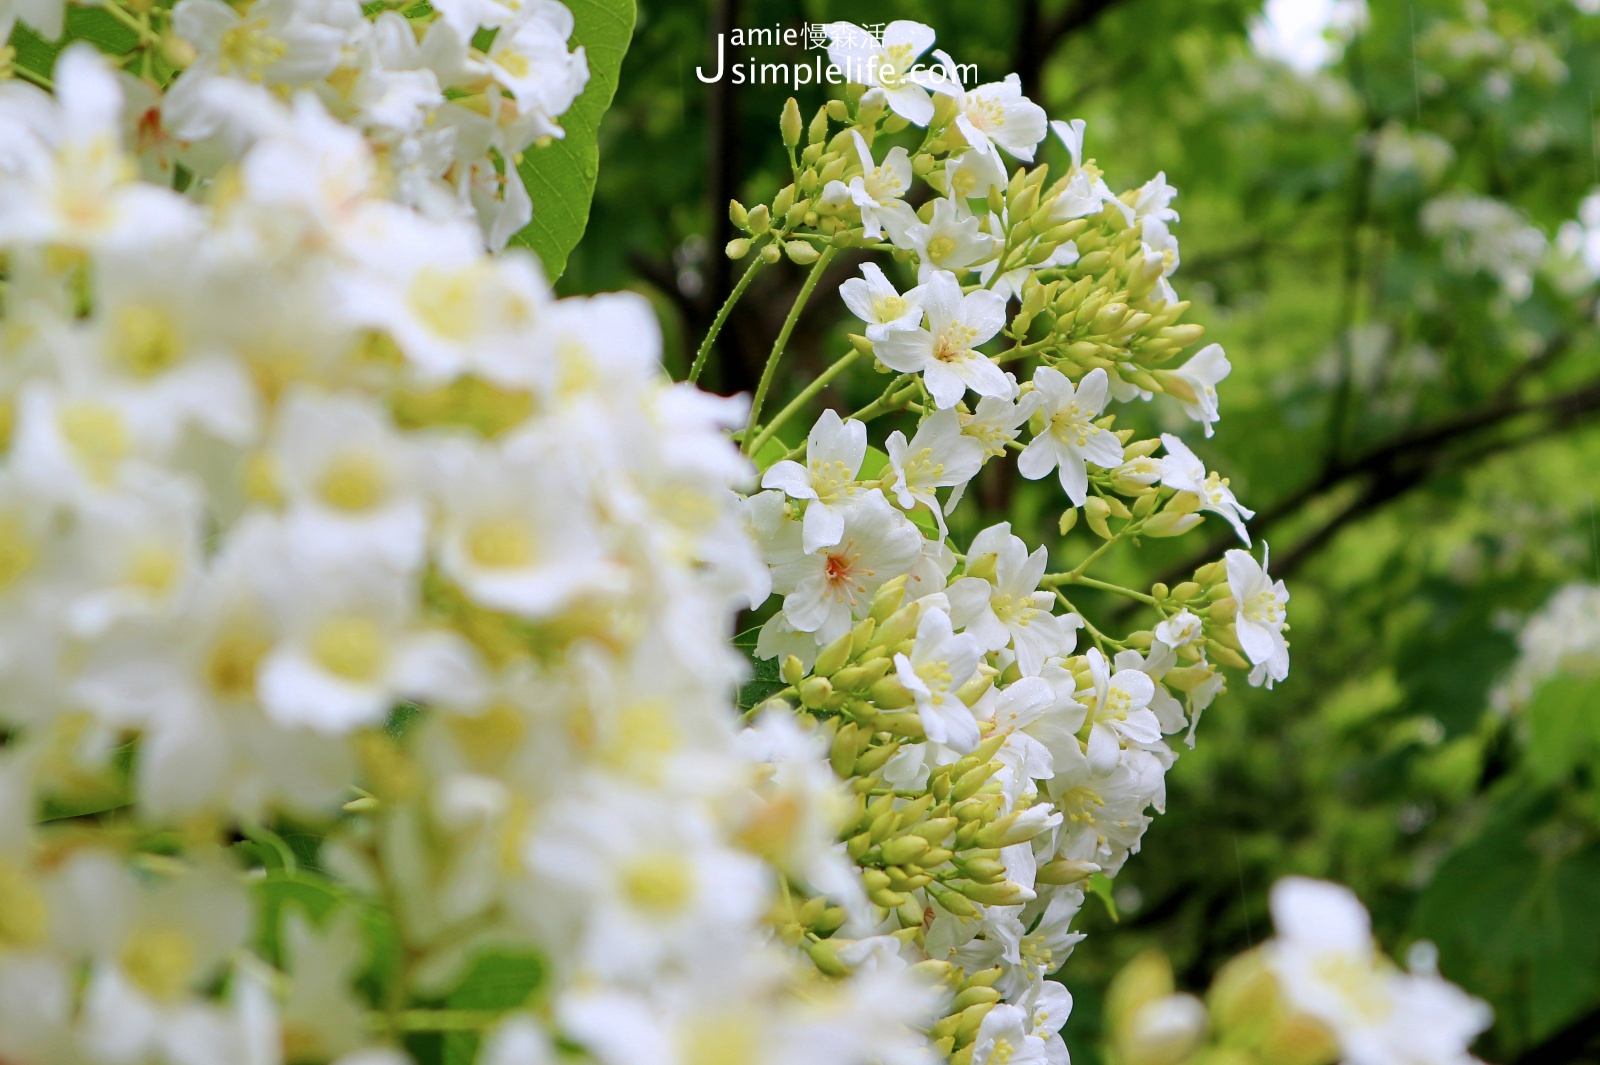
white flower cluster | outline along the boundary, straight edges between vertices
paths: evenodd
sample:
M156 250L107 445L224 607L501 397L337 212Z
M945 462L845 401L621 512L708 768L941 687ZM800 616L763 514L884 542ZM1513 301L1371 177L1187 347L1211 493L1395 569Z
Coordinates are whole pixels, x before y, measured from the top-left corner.
M1546 236L1517 209L1494 198L1466 193L1447 193L1424 204L1420 218L1424 231L1442 241L1445 263L1465 275L1482 271L1494 277L1512 301L1524 300L1532 293L1534 276L1545 257L1548 244Z
M180 166L201 184L238 159L271 119L266 99L312 94L332 117L366 137L391 197L438 221L476 216L495 250L530 221L532 205L516 164L534 143L564 136L559 121L585 87L590 72L583 49L567 50L574 23L570 10L554 0L445 0L428 6L380 7L370 19L356 0L260 0L242 10L221 0L179 0L174 7L154 10L168 22L159 44L160 60L182 70L162 94L150 79L124 75L124 109L136 116L128 145L146 179L171 185ZM52 40L61 35L65 0L5 6ZM329 168L329 182L360 180ZM10 32L11 18L0 17L0 41ZM485 51L472 42L492 33Z
M1558 590L1543 607L1529 617L1517 635L1519 655L1509 674L1491 693L1491 702L1500 713L1509 713L1524 708L1545 681L1564 673L1588 675L1600 672L1600 585L1572 584Z
M816 186L820 211L867 243L908 259L919 283L903 292L872 262L841 288L845 303L865 325L860 346L896 377L867 420L895 403L919 414L914 432L889 432L880 451L869 445L867 421L825 410L802 444L767 466L746 511L781 603L760 630L757 657L780 660L789 698L833 738L834 765L860 795L859 833L847 841L873 908L837 935L899 936L914 953L983 979L931 1033L959 1065L1068 1060L1059 1034L1071 999L1050 977L1082 936L1072 929L1092 875L1115 876L1165 802L1164 775L1176 756L1163 737L1189 730L1224 685L1215 653L1266 686L1287 677L1286 590L1244 549L1152 603L1162 616L1154 629L1118 642L1091 626L1063 594L1083 573L1047 574L1047 548L1030 549L1004 522L980 532L960 554L948 542L946 519L987 461L1016 451L1019 472L1035 481L1054 474L1072 508L1104 537L1177 535L1215 513L1248 544L1248 510L1178 437L1139 441L1112 428L1108 404L1151 398L1155 380L1210 434L1228 361L1215 344L1158 380L1139 363L1138 331L1176 301L1166 278L1178 264L1172 189L1161 177L1119 198L1082 157L1083 122L1053 124L1073 167L1048 193L1018 193L1028 176L1008 177L1002 153L1030 162L1050 125L1013 79L964 91L908 70L934 40L928 27L894 22L879 39L850 24L833 26L836 64L883 75L859 97L856 125L839 138L837 177ZM1070 297L1090 302L1060 315L1062 348L1081 357L1095 368L1056 358L1021 383L985 345L1003 333L1020 343L1014 308L1037 315L1053 285L1065 293L1080 266L1091 267ZM1066 223L1080 234L1091 217L1124 234L1117 258L1142 286L1139 310L1108 295L1120 274L1100 278L1074 240L1047 236ZM949 148L940 170L901 146L873 155L874 113L889 126L938 124ZM915 172L944 193L919 211L906 203ZM849 893L799 876L797 884L849 908ZM1111 515L1129 522L1121 535L1108 530Z
M400 1038L438 1023L433 1010L487 950L531 956L543 974L535 1007L483 1024L484 1060L499 1065L550 1063L558 1039L600 1063L924 1062L931 994L888 944L861 937L848 979L821 984L812 966L772 940L764 914L778 897L774 861L828 851L849 805L815 741L784 718L742 733L729 699L742 664L725 642L734 609L767 582L732 491L753 473L725 436L745 407L667 380L650 305L633 294L554 300L531 255L489 255L476 223L413 201L391 165L402 145L365 120L342 121L309 89L280 102L245 76L293 87L332 73L340 55L370 55L365 73L432 87L432 66L401 67L385 47L416 47L410 26L362 22L358 9L263 0L242 16L215 0L182 0L176 19L212 43L175 84L225 124L233 158L187 196L136 177L136 120L119 77L90 45L71 44L53 68L54 95L15 82L0 86L0 261L4 261L0 586L0 1059L27 1065L130 1065L402 1060ZM548 125L574 87L556 4L446 6L420 47L454 46L478 24L501 26L488 62L510 82L499 146ZM445 174L472 164L483 142L444 138ZM317 843L298 853L268 826L287 816ZM442 103L417 137L450 128ZM403 728L393 709L414 701L426 708Z

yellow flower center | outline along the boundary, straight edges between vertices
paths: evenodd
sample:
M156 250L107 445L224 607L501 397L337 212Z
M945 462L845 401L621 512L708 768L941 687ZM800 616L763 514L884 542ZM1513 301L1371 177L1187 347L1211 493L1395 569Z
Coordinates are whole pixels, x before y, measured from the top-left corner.
M627 900L637 908L662 916L672 915L684 909L693 897L694 886L694 870L683 856L670 852L659 852L634 859L622 872L622 887Z
M173 315L164 308L134 305L120 308L112 318L110 330L110 348L113 355L136 377L151 378L176 364L182 355L182 339Z
M466 547L469 557L479 565L490 568L514 568L525 567L533 561L535 554L535 541L525 523L507 518L484 521L473 526L466 535Z
M322 500L336 509L354 512L368 510L382 502L387 493L387 480L384 467L373 455L356 453L339 456L325 468L317 486L317 491Z
M194 945L187 933L180 929L156 926L136 930L123 945L119 958L124 972L135 985L154 998L165 1001L176 998L186 987L195 963Z
M351 615L331 618L319 624L312 641L311 650L316 661L329 672L339 677L356 682L369 682L379 674L387 658L383 632L374 620L362 616Z

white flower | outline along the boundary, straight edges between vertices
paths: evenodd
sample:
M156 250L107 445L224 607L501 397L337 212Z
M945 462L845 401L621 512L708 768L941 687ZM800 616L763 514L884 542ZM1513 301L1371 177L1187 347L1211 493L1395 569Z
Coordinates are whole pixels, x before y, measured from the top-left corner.
M856 501L859 488L856 478L866 453L867 444L865 424L854 420L841 420L836 412L830 409L823 412L808 435L805 466L789 459L776 463L764 473L761 487L780 490L790 497L807 501L803 527L803 550L809 554L838 543L844 531L844 513Z
M955 124L975 152L987 156L996 145L1018 159L1031 163L1037 146L1048 133L1045 110L1022 94L1019 75L1010 74L1002 81L979 86L969 91L961 91L959 79L953 76L954 64L945 53L939 51L938 56L952 74L951 83L956 89L957 114Z
M1222 346L1213 342L1172 373L1191 389L1195 399L1181 401L1186 414L1193 420L1202 423L1207 437L1213 436L1213 425L1219 418L1218 397L1216 387L1232 371Z
M967 576L955 581L948 590L953 620L980 640L987 652L1013 646L1020 671L1026 677L1037 677L1046 659L1070 647L1075 619L1051 614L1055 595L1038 587L1048 561L1048 550L1042 545L1029 555L1024 541L1011 533L1010 523L1002 523L979 532L968 549L967 564L969 574L979 567L993 574L989 579Z
M902 509L910 511L920 503L932 511L943 537L946 531L944 520L945 510L940 507L935 490L940 487L963 486L981 469L985 456L980 446L960 431L958 412L951 406L928 416L908 444L903 433L897 430L885 441L892 477L888 487Z
M666 803L651 793L614 788L574 795L543 816L540 829L524 844L524 861L543 881L561 890L546 894L554 904L545 920L577 920L577 963L598 975L615 978L630 974L645 976L669 953L753 919L766 905L770 873L757 859L722 844L712 823L682 803Z
M1244 523L1255 513L1239 504L1228 485L1228 481L1213 470L1208 474L1202 462L1181 440L1170 434L1162 434L1161 439L1167 453L1161 464L1161 483L1178 491L1193 493L1198 499L1201 510L1218 514L1230 523L1242 541L1249 545L1250 539Z
M1015 400L1005 396L983 396L978 402L972 414L962 416L962 432L979 443L988 457L998 457L1004 454L1007 445L1019 437L1021 425L1029 419L1038 406L1040 398L1034 391Z
M60 38L63 30L66 4L61 0L5 0L0 6L0 40L9 40L14 24L19 20L34 29L47 40L54 41Z
M1082 156L1086 123L1078 118L1069 122L1057 121L1051 122L1051 128L1067 149L1072 159L1072 167L1067 186L1057 203L1053 218L1059 222L1092 215L1100 212L1107 203L1117 204L1132 222L1132 213L1111 191L1092 164L1085 166Z
M1266 570L1266 561L1258 563L1247 551L1235 549L1224 554L1230 591L1237 604L1235 623L1239 643L1254 666L1249 678L1251 684L1271 686L1287 677L1289 668L1289 650L1283 631L1287 626L1287 607L1289 592L1282 581L1272 582Z
M954 200L942 198L934 202L930 219L926 223L918 221L899 233L890 232L891 239L897 246L915 252L919 265L919 282L925 284L938 273L944 271L962 271L987 261L999 253L1000 241L982 230L980 221Z
M823 191L822 201L835 206L853 204L860 210L865 236L877 241L886 227L892 235L903 234L917 222L915 212L903 199L911 186L912 170L907 149L899 146L892 148L881 165L875 164L871 151L859 132L853 129L852 134L862 173L846 183L837 180L829 182Z
M1091 674L1091 687L1077 693L1078 701L1087 706L1087 722L1091 728L1087 750L1090 765L1100 775L1108 774L1119 762L1121 740L1142 744L1156 744L1161 738L1160 722L1149 707L1155 693L1155 684L1148 675L1139 669L1125 668L1111 674L1111 666L1098 649L1092 648L1087 653Z
M472 705L483 689L480 666L469 644L453 633L419 627L412 622L404 578L382 567L349 564L335 569L297 568L290 564L281 568L273 591L275 613L285 636L261 661L257 688L267 715L284 726L304 726L325 733L338 733L382 722L397 701L408 699Z
M947 159L944 169L945 193L961 207L968 199L986 199L991 189L1005 189L1008 179L1004 165L998 153L968 150L952 159Z
M914 288L901 295L876 264L868 262L862 264L862 278L851 278L841 285L840 294L847 307L867 325L865 336L876 344L894 331L917 329L923 320L922 288Z
M1355 1065L1383 1065L1398 1061L1428 1065L1466 1065L1474 1061L1467 1049L1493 1019L1488 1007L1432 973L1402 973L1377 952L1366 911L1353 893L1340 885L1290 876L1275 884L1270 897L1276 936L1266 948L1268 962L1292 1005L1326 1024L1337 1037L1345 1061Z
M942 744L960 753L972 752L980 743L980 729L971 709L958 696L956 691L975 674L982 648L976 637L966 634L954 634L950 617L944 610L933 608L922 614L909 658L901 652L894 656L899 681L913 694L921 721L929 740Z
M919 126L926 126L935 113L930 96L911 69L935 41L935 32L926 25L905 20L896 20L883 27L882 38L850 22L832 23L825 27L830 39L829 58L849 82L870 87L864 102L882 98L894 113Z
M498 447L488 443L472 447L463 444L435 454L437 489L445 508L436 532L439 569L480 604L536 620L553 618L585 597L609 594L618 588L619 573L607 556L584 491L567 462L565 442L529 436Z
M413 455L381 412L351 396L318 397L298 390L289 396L279 411L272 453L284 492L292 505L287 519L289 532L306 550L333 559L355 560L371 553L397 569L410 572L420 564L426 543L426 516L416 487Z
M1029 1015L1020 1007L1005 1003L997 1003L984 1017L974 1042L974 1052L971 1058L972 1065L1047 1065L1048 1060L1043 1039L1029 1031Z
M259 0L242 13L220 0L181 0L173 9L173 28L198 54L168 90L162 116L174 134L183 140L200 140L217 131L227 121L228 112L210 92L219 79L235 79L239 82L289 86L309 85L329 76L339 65L344 49L366 26L359 5L351 0Z
M1203 624L1200 618L1191 612L1185 607L1176 614L1160 622L1154 629L1155 638L1174 650L1199 640L1203 634Z
M419 377L437 383L476 369L498 382L514 387L527 386L530 336L545 302L540 270L530 255L510 254L490 259L482 254L479 235L457 225L429 222L405 210L371 210L366 215L358 249L363 270L343 275L340 295L351 324L384 330L392 336Z
M88 43L70 45L54 63L55 95L31 109L18 108L0 117L0 244L42 245L55 244L90 250L117 248L142 250L155 243L187 239L199 224L196 208L171 190L135 180L136 170L123 148L121 135L122 89L105 59Z
M783 615L798 631L814 633L818 645L825 645L848 630L856 617L865 611L878 587L891 578L908 571L919 558L923 538L916 526L888 504L879 491L873 489L845 514L843 531L838 543L813 553L794 553L774 560L774 588L785 595Z
M983 396L1008 397L1015 394L1015 381L976 348L996 335L1005 324L1005 302L999 295L981 289L964 295L954 275L943 271L935 272L923 286L923 301L929 327L893 332L878 343L875 350L881 362L904 373L922 372L924 383L940 408L953 408L969 388Z
M514 97L525 124L534 137L565 135L556 120L567 111L583 90L590 76L586 56L581 47L569 53L566 47L575 25L571 9L553 0L530 0L521 4L514 18L499 29L487 57L487 65L495 81L506 88Z
M1036 391L1042 398L1039 410L1046 420L1045 430L1034 437L1018 458L1018 470L1025 478L1038 480L1057 468L1062 487L1075 506L1083 506L1087 496L1087 462L1108 469L1122 463L1123 450L1120 442L1112 432L1095 424L1107 402L1109 383L1104 369L1096 368L1084 377L1075 388L1070 380L1058 370L1043 366L1036 371L1033 380Z

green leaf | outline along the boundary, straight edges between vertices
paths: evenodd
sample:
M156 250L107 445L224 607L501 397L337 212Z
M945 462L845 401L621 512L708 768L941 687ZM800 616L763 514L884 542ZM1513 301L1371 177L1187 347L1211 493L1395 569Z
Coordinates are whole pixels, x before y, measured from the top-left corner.
M544 972L543 960L536 954L504 951L495 951L478 957L460 984L447 1000L447 1008L465 1010L512 1010L526 1005L542 984ZM477 1054L479 1035L469 1032L452 1032L445 1035L443 1042L443 1065L471 1065Z
M1593 916L1600 908L1600 847L1595 844L1555 857L1539 852L1561 837L1560 821L1549 821L1542 805L1504 817L1441 864L1419 901L1411 931L1438 944L1443 975L1488 998L1495 1009L1500 1043L1509 1047L1537 1043L1581 1015L1600 993L1600 924Z
M748 710L766 700L786 686L779 673L780 663L778 658L761 659L756 656L755 650L761 626L755 626L737 635L733 641L733 646L742 652L751 664L751 677L738 691L737 704L741 710Z
M753 458L758 471L764 472L781 460L792 448L775 434L759 448Z
M14 49L16 65L43 77L51 77L56 57L71 41L84 40L91 42L101 51L113 56L122 56L132 51L138 41L136 33L104 11L93 7L69 6L66 11L65 31L60 41L46 41L28 27L19 22L14 29L9 42Z
M1600 746L1600 678L1586 678L1565 675L1552 678L1540 688L1526 710L1529 729L1528 759L1535 776L1546 781L1562 780L1576 767L1593 763Z
M636 15L634 0L566 0L576 20L571 43L585 47L590 75L585 89L560 121L566 136L542 148L529 148L518 167L532 201L532 218L528 226L512 237L512 243L530 248L539 256L551 281L563 274L570 253L585 232L596 182L599 162L598 126L616 91L622 62L631 40Z
M1121 922L1113 896L1113 881L1103 873L1096 873L1089 880L1087 885L1089 893L1101 900L1113 922Z

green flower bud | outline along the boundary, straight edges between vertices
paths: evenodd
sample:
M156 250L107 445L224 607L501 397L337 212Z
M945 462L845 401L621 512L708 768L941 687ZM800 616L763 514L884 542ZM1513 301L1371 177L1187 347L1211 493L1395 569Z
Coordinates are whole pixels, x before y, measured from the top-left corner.
M929 842L919 835L907 835L885 841L880 848L885 862L894 865L905 865L915 861L930 849Z
M784 252L790 260L799 265L809 265L816 262L820 257L820 253L811 243L801 240L795 240L784 243Z
M1036 883L1062 886L1080 882L1100 871L1101 867L1097 863L1058 858L1039 866L1035 877Z
M826 141L828 134L829 118L827 105L818 109L818 110L808 126L807 137L810 144L819 144Z
M830 676L841 668L850 658L854 636L853 632L846 633L832 641L820 651L813 667L813 673L820 676Z
M799 109L798 102L791 96L785 103L780 120L780 131L784 145L789 148L795 148L800 142L803 129L803 122Z
M1149 519L1142 528L1141 535L1157 538L1166 538L1181 535L1203 522L1203 516L1197 513L1175 513L1170 510L1166 510Z
M781 253L779 247L774 243L768 243L761 248L760 257L763 262L769 265L776 263L781 258Z
M794 184L788 184L780 191L774 199L771 213L775 216L786 216L795 199L795 188Z
M749 239L741 237L729 241L725 247L725 253L731 260L739 260L746 256L752 247Z
M771 213L768 207L764 204L760 204L747 212L747 226L750 233L754 236L764 235L770 229Z
M1107 519L1110 513L1110 507L1105 499L1099 496L1090 495L1086 500L1083 506L1084 517L1091 530L1103 539L1111 539L1113 535L1109 529Z
M729 213L729 220L739 229L748 229L748 214L745 208L738 200L730 200Z
M823 704L833 693L832 685L826 677L813 676L804 679L798 686L802 705L809 709L819 709Z
M787 683L791 685L799 684L804 675L804 667L802 661L796 656L791 654L784 659L780 667L780 676Z

